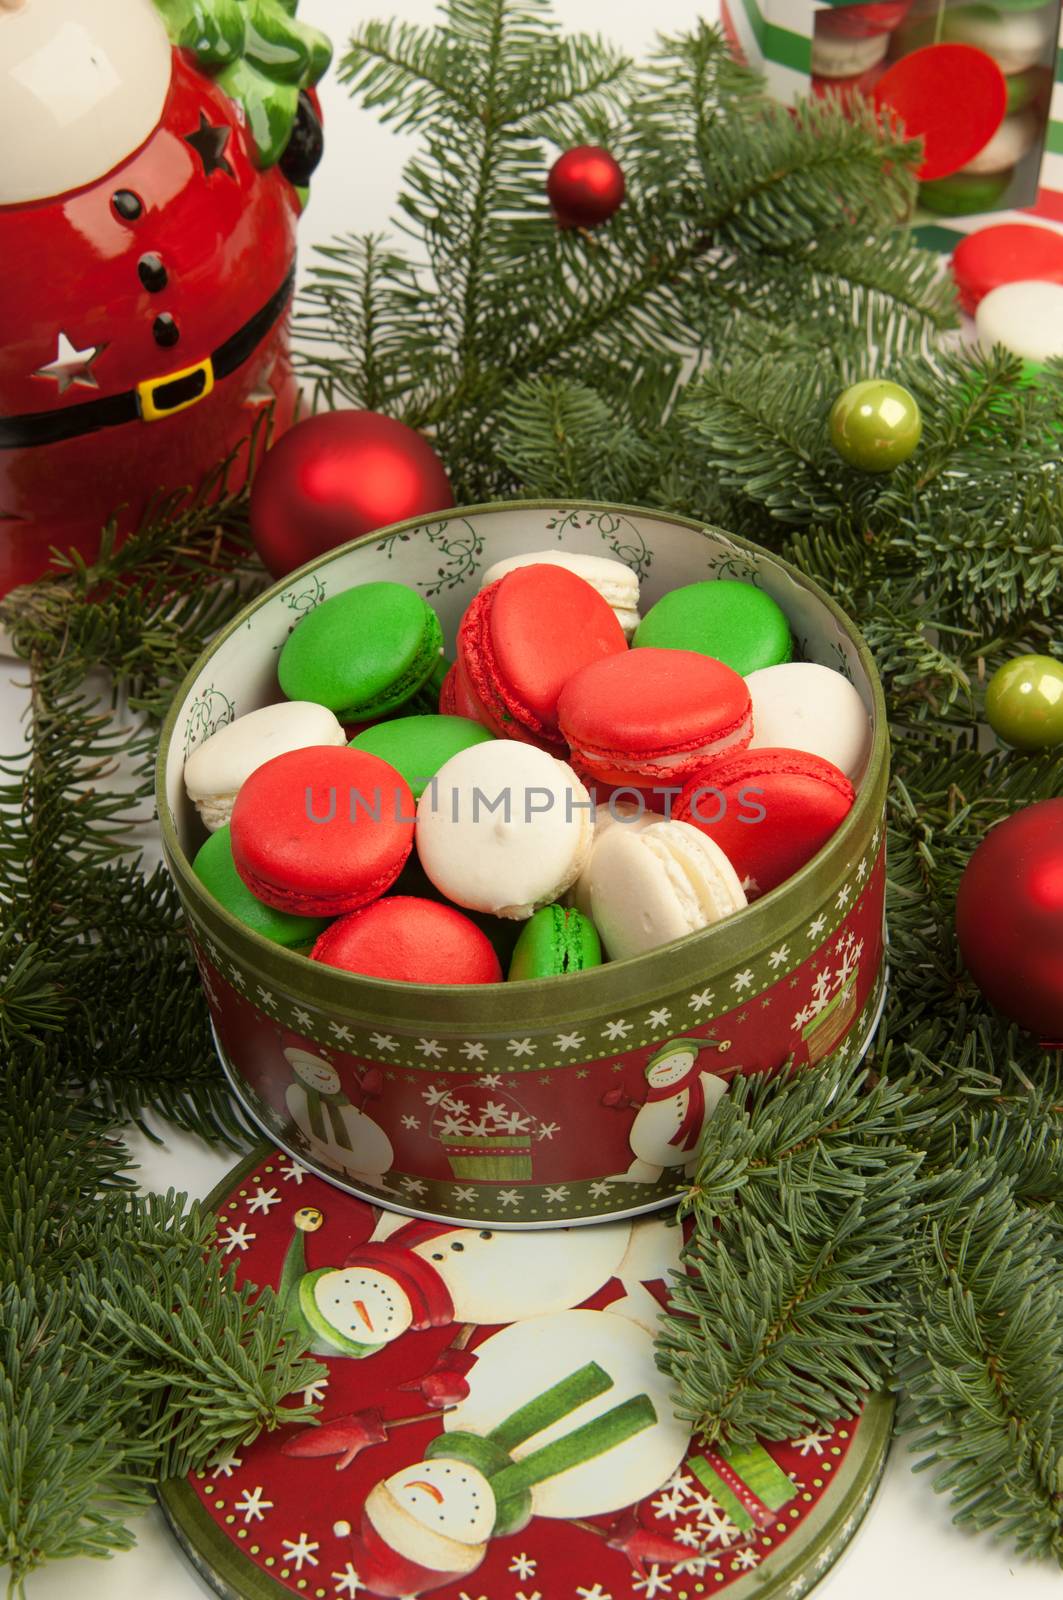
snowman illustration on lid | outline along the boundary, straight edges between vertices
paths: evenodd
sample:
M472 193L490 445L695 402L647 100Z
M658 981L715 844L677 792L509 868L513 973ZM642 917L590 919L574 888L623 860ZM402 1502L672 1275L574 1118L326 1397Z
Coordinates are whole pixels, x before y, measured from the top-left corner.
M698 1059L710 1049L726 1052L731 1042L678 1036L657 1051L649 1060L644 1070L648 1088L643 1102L636 1102L619 1089L606 1092L602 1102L613 1108L637 1110L628 1138L634 1158L627 1170L615 1176L613 1181L656 1183L668 1169L679 1168L687 1175L694 1169L701 1133L729 1085L719 1074L702 1069Z
M691 1427L673 1414L669 1378L655 1368L653 1336L643 1323L641 1301L623 1298L602 1310L570 1310L523 1320L490 1335L476 1348L466 1397L442 1414L443 1431L430 1442L421 1459L376 1482L365 1498L359 1529L352 1535L353 1563L370 1595L411 1598L467 1577L482 1563L491 1539L521 1531L534 1516L578 1521L619 1549L631 1544L632 1528L622 1542L580 1521L625 1510L660 1488L684 1460ZM677 1563L691 1557L691 1550L657 1535L654 1558Z
M446 1404L464 1393L460 1362L453 1358L474 1326L516 1321L577 1306L615 1279L622 1284L632 1308L642 1305L644 1322L653 1327L659 1307L643 1283L661 1279L679 1265L682 1231L657 1219L605 1224L597 1227L501 1234L489 1229L477 1230L383 1213L368 1240L348 1253L341 1264L307 1269L305 1237L320 1230L325 1218L316 1207L303 1207L293 1215L295 1233L287 1251L277 1292L290 1327L319 1355L368 1358L409 1331L452 1325L462 1331L436 1371L418 1387L430 1404Z
M327 1169L340 1172L358 1184L387 1192L391 1187L384 1181L394 1159L394 1150L386 1132L361 1108L354 1105L344 1091L336 1068L327 1060L294 1046L282 1051L297 1080L286 1089L285 1100L289 1112L314 1157ZM383 1082L379 1069L370 1067L359 1080L363 1101L380 1094Z

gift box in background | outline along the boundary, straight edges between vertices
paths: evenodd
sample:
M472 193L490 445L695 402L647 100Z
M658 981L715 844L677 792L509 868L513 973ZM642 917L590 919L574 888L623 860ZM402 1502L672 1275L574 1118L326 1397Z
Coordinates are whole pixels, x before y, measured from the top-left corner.
M721 0L722 23L737 53L766 76L770 92L785 105L811 93L849 99L856 91L879 104L892 106L910 131L925 134L927 157L916 222L920 241L950 251L964 234L991 223L1036 218L1063 230L1063 35L1059 0L998 0L992 5L956 0L883 0L870 4L821 4L814 0Z

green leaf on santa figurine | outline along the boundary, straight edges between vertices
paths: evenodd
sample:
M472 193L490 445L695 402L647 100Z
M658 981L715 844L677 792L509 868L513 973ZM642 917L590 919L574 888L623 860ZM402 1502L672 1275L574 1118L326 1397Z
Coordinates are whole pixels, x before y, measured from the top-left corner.
M731 1600L803 1595L842 1552L874 1495L888 1448L893 1407L873 1397L858 1418L809 1428L794 1440L721 1450L699 1444L672 1408L671 1383L653 1359L656 1320L679 1260L680 1229L660 1218L637 1218L603 1226L516 1233L430 1222L381 1211L329 1187L286 1156L264 1145L238 1166L213 1195L220 1252L237 1260L240 1279L273 1288L288 1310L291 1332L324 1359L328 1375L292 1399L321 1405L316 1427L294 1423L231 1449L160 1491L164 1509L185 1552L219 1594L256 1600L313 1595L510 1599L516 1593L636 1600L728 1591ZM684 1070L684 1040L659 1070Z
M220 70L239 58L244 47L245 21L244 7L236 0L154 0L173 42L193 52L202 70L212 72Z
M259 167L267 168L280 161L296 125L300 93L318 83L331 61L332 47L326 35L296 19L297 0L176 0L154 0L173 43L191 52L202 71L216 76L221 87L245 112Z
M228 95L244 106L248 120L248 128L255 146L259 166L270 166L279 160L284 151L295 120L299 96L298 86L283 82L277 82L265 77L246 59L239 59L219 75L218 82Z

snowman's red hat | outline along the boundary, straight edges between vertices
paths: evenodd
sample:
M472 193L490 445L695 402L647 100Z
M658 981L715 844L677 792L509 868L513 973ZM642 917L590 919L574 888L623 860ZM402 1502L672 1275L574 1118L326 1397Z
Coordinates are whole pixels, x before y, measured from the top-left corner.
M370 1595L383 1597L387 1600L402 1600L425 1593L449 1581L455 1574L432 1571L399 1555L386 1544L369 1524L364 1524L361 1534L351 1537L352 1561L360 1582Z
M392 1600L408 1600L466 1576L479 1565L483 1557L483 1548L479 1546L463 1547L452 1539L427 1529L395 1501L386 1484L380 1483L370 1492L365 1503L359 1532L351 1537L352 1560L361 1582L370 1594ZM402 1553L395 1545L412 1544L422 1553L437 1557L439 1566L428 1567ZM378 1519L386 1525L386 1533L377 1526Z
M418 1330L433 1326L448 1326L454 1321L454 1307L450 1293L443 1279L431 1263L415 1253L413 1247L454 1231L453 1225L414 1220L399 1229L385 1240L367 1243L356 1248L344 1259L344 1268L372 1268L391 1277L407 1296L413 1313L412 1330Z

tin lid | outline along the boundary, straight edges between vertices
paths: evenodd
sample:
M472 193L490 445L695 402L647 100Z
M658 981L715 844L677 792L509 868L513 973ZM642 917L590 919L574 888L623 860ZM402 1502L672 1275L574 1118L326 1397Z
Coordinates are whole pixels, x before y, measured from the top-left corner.
M222 1595L248 1600L432 1594L436 1596L566 1594L628 1600L710 1581L739 1600L788 1594L800 1574L809 1586L842 1552L873 1495L885 1461L893 1409L885 1399L871 1400L859 1418L739 1451L718 1452L695 1443L671 1409L670 1382L653 1361L653 1322L676 1256L677 1230L653 1220L566 1233L563 1251L553 1233L513 1235L487 1229L435 1228L379 1212L332 1189L266 1145L235 1168L209 1199L219 1214L218 1248L237 1260L239 1277L297 1295L303 1276L346 1292L380 1240L382 1264L416 1258L419 1272L446 1282L451 1315L403 1329L358 1360L323 1342L324 1373L291 1400L301 1419L223 1455L205 1469L161 1486L162 1503L178 1539L202 1576ZM387 1266L361 1286L368 1314L387 1304ZM323 1220L312 1232L297 1224L309 1205ZM306 1426L304 1403L319 1404L317 1425Z

